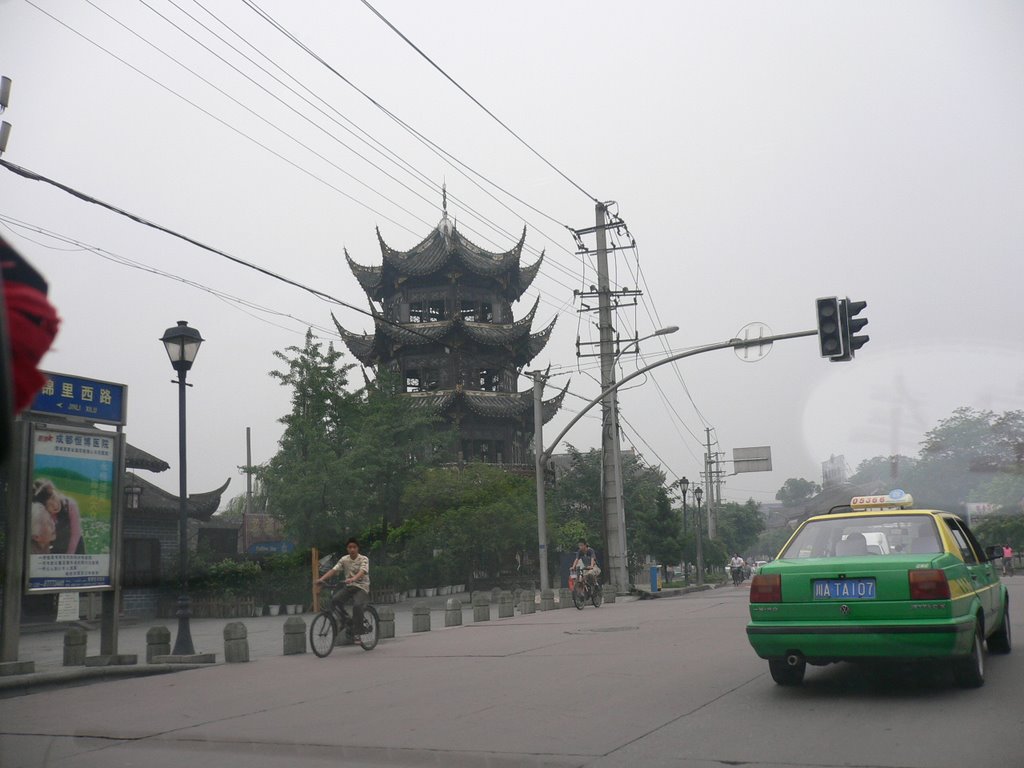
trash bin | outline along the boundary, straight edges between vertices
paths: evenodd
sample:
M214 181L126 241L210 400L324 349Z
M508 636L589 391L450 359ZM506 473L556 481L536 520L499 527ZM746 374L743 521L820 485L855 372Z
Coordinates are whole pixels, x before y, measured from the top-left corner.
M651 592L659 592L661 587L660 566L650 566L650 582Z

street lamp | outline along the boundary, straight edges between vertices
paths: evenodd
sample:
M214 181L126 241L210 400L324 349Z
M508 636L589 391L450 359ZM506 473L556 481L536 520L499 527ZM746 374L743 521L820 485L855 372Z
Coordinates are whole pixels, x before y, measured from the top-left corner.
M618 588L625 588L629 583L627 559L627 549L624 506L620 436L617 399L618 389L611 391L609 398L609 411L611 439L613 454L614 491L616 502L617 541L613 542L605 538L606 548L611 552L615 552L618 557L610 563L609 578ZM659 329L649 335L632 340L612 358L612 381L614 381L614 367L619 357L632 347L645 340L658 336L672 334L679 330L679 326L669 326ZM604 522L607 533L607 513Z
M190 628L190 602L188 592L187 488L186 453L186 375L193 363L203 340L198 330L189 327L187 321L178 321L177 326L167 329L161 339L165 347L173 368L178 373L179 401L179 566L181 590L178 603L178 632L173 651L174 656L190 656L195 654Z
M703 495L703 488L698 485L693 492L696 503L696 545L697 567L697 581L698 585L703 585L704 581L704 566L702 548L701 504Z

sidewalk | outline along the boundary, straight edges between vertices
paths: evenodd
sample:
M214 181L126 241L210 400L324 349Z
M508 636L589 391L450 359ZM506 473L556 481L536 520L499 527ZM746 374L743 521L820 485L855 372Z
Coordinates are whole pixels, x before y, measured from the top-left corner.
M0 677L0 697L25 693L34 688L82 684L97 679L158 674L197 668L193 665L146 665L146 634L152 626L165 626L170 630L172 647L177 634L177 619L137 619L121 618L117 652L121 654L137 654L139 664L116 667L63 667L63 648L65 631L73 625L87 631L86 656L99 654L100 637L99 622L81 622L23 627L19 648L19 661L35 661L35 673ZM246 626L251 660L283 654L283 625L290 616L281 615L234 619L192 619L189 624L196 653L215 653L218 665L224 663L224 626L240 620ZM457 630L461 627L445 628L445 608L447 600L457 597L462 603L463 625L473 624L473 611L469 593L453 595L413 598L387 606L395 611L395 638L411 636L413 607L425 605L431 610L431 632ZM490 603L490 621L497 621L498 605ZM308 612L300 616L308 626L314 613ZM616 598L620 602L640 599L635 595ZM575 609L570 602L568 610Z

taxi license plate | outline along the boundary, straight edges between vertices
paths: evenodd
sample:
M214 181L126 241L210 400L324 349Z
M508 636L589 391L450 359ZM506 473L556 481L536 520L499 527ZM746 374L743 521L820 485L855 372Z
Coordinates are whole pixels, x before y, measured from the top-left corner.
M876 586L874 578L865 578L861 579L829 579L813 580L813 599L871 600L876 598Z

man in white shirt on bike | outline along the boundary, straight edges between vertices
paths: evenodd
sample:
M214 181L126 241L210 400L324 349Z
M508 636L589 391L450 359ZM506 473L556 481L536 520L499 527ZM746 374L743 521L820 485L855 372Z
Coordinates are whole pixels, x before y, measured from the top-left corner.
M353 638L356 643L360 642L359 632L363 626L364 607L369 603L370 582L369 575L369 559L359 553L358 541L351 537L346 544L347 555L340 558L335 565L316 581L317 589L340 571L344 577L345 587L333 596L333 600L336 604L343 605L352 602L352 616Z

